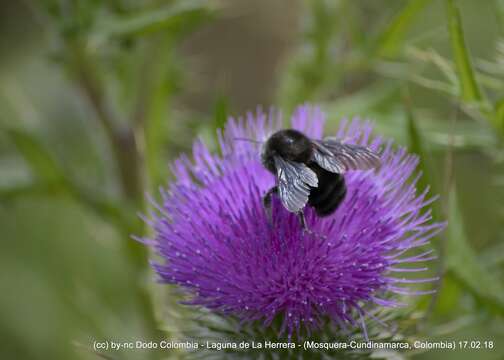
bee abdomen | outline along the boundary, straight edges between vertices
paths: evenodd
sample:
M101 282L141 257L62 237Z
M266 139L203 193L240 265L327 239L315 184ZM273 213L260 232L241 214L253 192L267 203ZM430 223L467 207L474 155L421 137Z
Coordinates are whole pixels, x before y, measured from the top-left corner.
M327 216L332 214L339 206L344 199L346 192L346 187L343 182L342 186L334 190L331 196L325 202L314 207L318 216Z
M328 172L318 173L319 182L319 186L311 191L308 204L313 207L319 216L327 216L331 214L336 210L343 200L346 194L346 187L343 176L333 173Z

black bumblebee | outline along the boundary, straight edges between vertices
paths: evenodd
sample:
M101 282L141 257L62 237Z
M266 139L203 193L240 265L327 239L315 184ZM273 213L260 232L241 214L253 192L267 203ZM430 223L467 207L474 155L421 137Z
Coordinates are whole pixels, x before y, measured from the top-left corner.
M367 170L378 167L380 163L379 156L368 148L356 145L345 144L333 138L326 138L322 140L313 140L297 130L286 129L273 133L264 144L262 149L261 160L263 165L277 177L276 185L265 194L263 201L265 209L270 220L272 215L271 204L273 194L277 194L280 198L282 204L289 211L298 214L303 230L308 230L305 221L303 210L307 204L314 208L318 216L328 216L336 210L343 200L346 194L346 187L343 175L347 170Z

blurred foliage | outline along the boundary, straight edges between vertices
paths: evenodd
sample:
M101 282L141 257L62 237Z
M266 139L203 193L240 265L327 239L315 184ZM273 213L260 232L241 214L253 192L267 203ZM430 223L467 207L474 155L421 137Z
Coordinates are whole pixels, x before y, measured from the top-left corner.
M494 350L414 353L403 356L430 359L464 358L499 359L504 355L504 256L503 241L504 207L504 1L496 0L481 2L466 0L393 0L385 2L357 0L242 1L152 0L27 0L1 4L0 115L0 225L3 230L3 248L0 258L2 296L0 306L1 357L35 359L97 358L91 347L93 340L178 338L192 312L177 304L178 295L168 288L155 285L148 267L146 248L129 238L131 234L143 235L146 231L135 213L150 211L143 194L153 194L169 180L168 161L180 152L189 150L194 137L199 135L215 146L215 133L235 111L239 95L228 89L238 89L250 95L263 90L242 82L232 87L218 83L206 99L214 105L202 112L190 96L210 75L197 72L197 62L223 61L216 52L199 53L194 39L205 34L211 46L230 38L256 40L236 47L236 58L227 59L230 70L217 76L234 81L244 72L256 77L265 67L277 70L267 78L275 92L269 103L248 105L277 105L289 113L295 105L306 101L319 103L328 114L328 130L334 130L342 117L361 116L375 120L377 133L391 137L421 157L421 188L431 185L430 193L440 195L431 213L436 220L448 220L448 231L434 240L440 260L432 271L444 276L434 297L420 299L408 314L409 328L420 339L490 340L499 345ZM290 37L288 52L276 54L274 67L263 63L277 37ZM113 354L120 358L160 358L160 353L126 351ZM253 43L266 45L244 64L240 51ZM283 31L287 6L296 17L298 27ZM212 336L226 338L224 330L216 329ZM180 352L163 352L164 356L178 358Z

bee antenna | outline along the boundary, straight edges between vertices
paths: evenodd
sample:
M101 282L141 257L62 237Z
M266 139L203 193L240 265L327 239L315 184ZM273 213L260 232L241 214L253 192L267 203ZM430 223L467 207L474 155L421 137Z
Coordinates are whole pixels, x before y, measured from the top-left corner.
M261 144L264 142L262 141L255 140L247 138L234 137L236 138L232 138L234 139L232 140L245 141Z

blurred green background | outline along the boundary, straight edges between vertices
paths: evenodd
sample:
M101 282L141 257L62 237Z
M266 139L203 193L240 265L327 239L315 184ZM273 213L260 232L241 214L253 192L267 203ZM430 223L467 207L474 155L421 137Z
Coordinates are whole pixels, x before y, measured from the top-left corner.
M146 231L136 215L149 209L143 197L169 181L168 161L189 148L196 135L215 147L215 129L223 126L228 115L238 116L261 105L265 109L273 105L289 114L297 103L316 102L328 113L328 130L335 129L341 117L358 115L375 121L377 131L422 156L422 187L432 184L432 193L442 195L433 208L436 220L450 220L447 231L433 241L441 260L431 270L444 275L436 296L419 300L412 316L417 318L412 337L431 340L448 339L494 341L494 350L438 351L403 354L416 359L502 359L504 355L504 8L503 0L379 0L272 0L172 1L150 0L7 0L0 2L0 220L2 244L0 255L0 359L96 359L92 346L94 340L154 339L170 335L178 324L166 320L166 312L181 311L153 280L145 249L129 237ZM156 352L126 351L113 354L116 359L158 358Z

